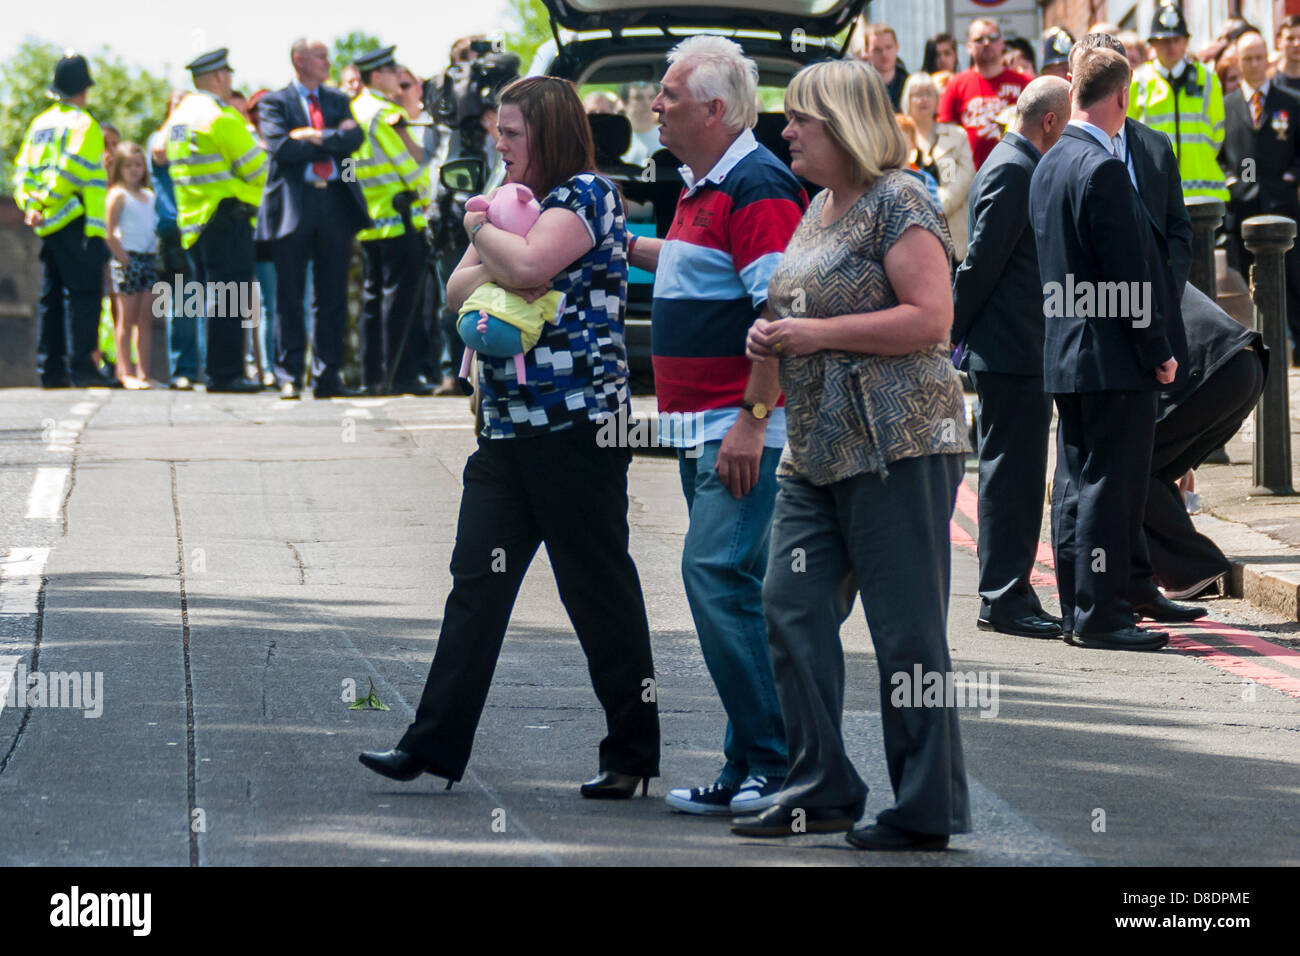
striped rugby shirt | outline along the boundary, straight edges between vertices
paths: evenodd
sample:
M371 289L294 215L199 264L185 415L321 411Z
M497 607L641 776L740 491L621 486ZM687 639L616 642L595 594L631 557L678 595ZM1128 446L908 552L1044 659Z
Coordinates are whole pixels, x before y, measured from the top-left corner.
M747 332L766 300L768 282L809 201L793 173L747 129L740 134L713 168L697 184L689 167L680 167L685 186L659 256L655 277L652 319L652 348L657 397L660 413L697 413L693 427L672 433L661 417L661 438L675 445L687 447L723 438L736 419L752 367L744 352ZM784 408L774 409L764 438L767 447L783 447L785 439Z

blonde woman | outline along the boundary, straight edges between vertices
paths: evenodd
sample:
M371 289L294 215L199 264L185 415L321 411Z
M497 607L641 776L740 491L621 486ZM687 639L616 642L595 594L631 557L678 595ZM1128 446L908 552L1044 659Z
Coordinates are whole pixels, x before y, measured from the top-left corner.
M903 114L909 116L915 124L917 149L913 161L917 168L930 172L938 180L940 202L947 221L957 261L964 259L967 245L967 199L975 171L969 138L960 125L939 123L935 121L940 92L935 80L928 73L914 73L907 80L902 91L901 106Z
M787 446L779 467L763 602L791 766L785 782L767 811L733 821L733 832L754 837L845 831L852 846L877 850L943 849L950 834L968 831L971 817L956 711L950 700L919 708L896 688L919 674L952 677L946 634L950 563L948 530L967 445L961 386L947 350L953 308L949 267L952 247L942 217L920 183L904 169L908 151L879 75L860 61L814 63L794 76L785 100L793 172L824 188L812 201L770 281L768 303L774 321L758 319L747 336L747 355L755 362L777 361L787 409ZM896 802L871 825L853 830L868 791L846 754L841 734L845 673L839 630L857 592L861 597L879 665L885 754Z

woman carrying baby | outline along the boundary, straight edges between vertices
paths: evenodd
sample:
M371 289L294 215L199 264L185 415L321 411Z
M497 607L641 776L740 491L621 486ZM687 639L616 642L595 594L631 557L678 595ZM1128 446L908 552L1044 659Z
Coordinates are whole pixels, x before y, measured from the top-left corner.
M448 596L434 660L413 722L394 750L362 753L361 763L386 777L408 780L427 772L454 781L462 778L519 587L540 544L545 543L559 593L587 659L595 693L606 715L607 733L599 748L599 775L580 789L585 797L628 797L658 771L659 729L649 632L638 575L628 551L627 474L631 451L597 443L600 422L630 411L624 331L628 237L621 198L614 186L596 173L591 132L576 89L567 80L533 76L515 81L501 92L497 147L507 169L507 182L525 185L541 200L542 214L525 236L494 226L483 211L467 213L464 223L472 245L447 281L448 305L456 311L476 288L491 281L532 301L551 290L564 295L565 307L558 324L546 323L535 346L525 354L526 379L519 380L512 358L477 355L483 418L477 449L466 463Z

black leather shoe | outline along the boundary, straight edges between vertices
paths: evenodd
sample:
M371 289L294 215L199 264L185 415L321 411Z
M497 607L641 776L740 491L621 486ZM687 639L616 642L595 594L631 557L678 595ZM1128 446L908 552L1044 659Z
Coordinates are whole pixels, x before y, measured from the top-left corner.
M54 379L47 381L42 380L40 387L43 389L66 389L70 387L70 381L66 378Z
M1136 650L1155 650L1168 644L1169 636L1166 632L1133 627L1114 631L1089 633L1073 632L1068 640L1073 646Z
M615 771L603 771L596 777L581 785L580 792L584 798L599 799L625 799L633 797L640 782L642 796L646 796L648 791L649 776L644 776L623 774Z
M241 379L219 380L209 380L206 390L210 393L253 393L262 391L261 383Z
M434 394L434 387L425 382L418 380L410 380L401 382L394 382L390 390L390 394L397 395L430 396Z
M362 396L364 392L352 389L338 382L328 383L317 382L313 386L313 397L317 399L344 398L353 398Z
M284 400L296 400L300 399L300 391L297 385L292 382L284 382L279 389L280 398Z
M850 808L796 808L775 804L767 809L755 815L734 818L731 827L733 833L744 836L779 838L812 833L846 832L852 829L857 817Z
M853 830L846 834L846 839L849 844L859 849L881 851L939 851L947 848L949 841L948 834L927 834L895 827L884 823L877 823Z
M1199 619L1208 614L1208 609L1202 607L1175 603L1162 595L1158 595L1134 606L1134 611L1142 616L1158 622L1173 623L1184 623Z
M382 752L372 751L364 752L359 755L359 762L376 773L394 780L409 781L425 773L446 778L448 780L446 789L450 790L454 781L443 771L435 767L427 760L397 748Z
M1060 623L1044 615L1028 615L1018 618L1008 619L980 616L977 621L978 629L1011 635L1036 638L1054 638L1060 636L1062 632Z
M94 375L74 376L70 377L70 388L84 388L95 387L115 389L120 389L124 387L122 383L116 379L103 375L98 374Z

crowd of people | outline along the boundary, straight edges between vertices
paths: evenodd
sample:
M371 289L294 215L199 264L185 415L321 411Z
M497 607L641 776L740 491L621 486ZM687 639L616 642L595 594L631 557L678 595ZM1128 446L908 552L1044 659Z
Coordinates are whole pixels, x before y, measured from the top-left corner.
M441 87L396 62L393 46L360 57L340 71L341 90L330 86L331 64L325 44L303 38L289 50L293 77L288 87L245 94L235 87L226 50L210 51L187 64L195 89L171 94L164 123L142 144L123 142L112 124L99 124L86 106L93 80L84 58L71 53L57 64L50 92L58 104L33 120L18 158L16 200L42 241L43 289L38 315L37 371L42 386L157 387L151 373L152 316L167 316L169 385L183 390L205 380L209 391L251 391L273 387L292 400L309 381L317 398L358 394L343 379L349 272L356 239L364 262L359 343L362 391L372 394L460 394L452 369L461 352L440 311L440 277L431 269L432 230L449 202L435 178L441 162L463 150L446 117L432 118L428 104ZM448 87L493 47L480 36L457 41L441 84ZM91 286L112 297L114 361L99 349L100 297ZM487 133L492 128L490 98L473 118ZM239 289L224 298L210 289L232 281ZM204 288L198 302L183 293L193 281ZM496 85L515 75L506 68Z
M758 837L842 831L853 846L874 851L940 849L972 824L956 699L897 695L898 675L952 676L947 637L951 518L968 453L978 455L980 629L1096 649L1157 651L1170 636L1139 621L1187 623L1207 610L1177 601L1206 594L1227 571L1227 559L1188 519L1179 482L1236 431L1261 394L1268 362L1262 340L1190 285L1191 229L1184 198L1227 185L1237 218L1272 201L1264 177L1297 187L1261 142L1296 136L1268 105L1282 85L1255 71L1252 35L1235 38L1246 93L1226 105L1213 70L1184 56L1188 30L1176 5L1161 5L1145 44L1100 25L1077 41L1058 28L1043 37L1041 76L1031 47L1008 45L994 19L971 22L963 71L951 35L927 42L922 73L907 74L890 27L865 23L849 57L804 66L785 91L787 165L756 139L758 67L733 40L701 33L675 45L659 85L583 101L570 81L537 75L501 88L491 127L507 185L463 214L465 250L445 280L448 309L471 307L463 336L505 333L512 350L474 346L480 439L466 466L446 603L435 654L414 720L394 748L361 753L361 764L390 779L463 778L515 600L532 559L543 543L608 724L587 799L629 798L660 773L657 686L645 605L629 545L627 475L632 449L601 439L605 422L630 415L624 326L629 268L653 272L653 354L661 439L675 446L688 521L681 575L702 652L728 720L713 782L668 790L667 805L682 813L732 817L734 833ZM228 275L236 254L251 274L252 219L275 253L277 375L288 398L300 371L305 259L315 268L316 381L342 393L318 309L342 280L330 245L356 215L366 257L375 377L386 374L403 263L414 261L417 219L422 148L400 103L404 78L389 47L358 61L352 94L329 91L323 46L294 44L295 84L254 104L265 150L233 108L224 50L191 63L200 92L180 99L152 150L172 171L179 234L197 273ZM589 112L623 108L636 131L656 116L653 141L680 160L683 188L664 236L632 235L621 190L598 170ZM868 788L846 753L841 723L846 676L839 631L860 596L877 656L885 755L895 803L862 824ZM120 284L129 289L145 197L139 153L126 149L112 170ZM1053 409L1059 421L1050 510L1060 615L1049 614L1035 586ZM1131 291L1115 312L1074 301L1083 288ZM185 191L207 182L230 183L231 196L190 205ZM977 390L974 450L968 436L959 367ZM269 163L300 168L279 189L266 181ZM72 178L97 175L79 152ZM1232 173L1257 158L1259 181ZM1242 115L1257 139L1231 137ZM55 269L64 240L46 240Z

